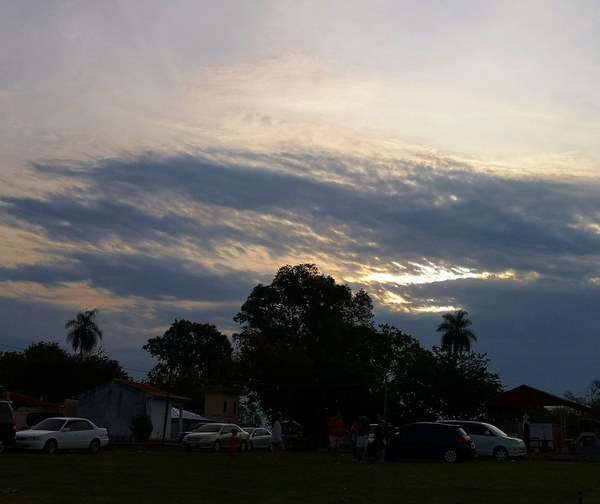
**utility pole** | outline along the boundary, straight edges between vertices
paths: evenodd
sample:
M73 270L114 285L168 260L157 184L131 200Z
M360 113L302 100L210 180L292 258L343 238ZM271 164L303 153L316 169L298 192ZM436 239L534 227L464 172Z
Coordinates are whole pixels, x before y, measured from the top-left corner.
M171 351L169 361L169 368L167 384L167 394L165 404L165 409L163 425L162 442L164 444L166 439L167 423L170 425L171 413L170 408L171 393L174 359L177 340L178 326L178 322L176 318L173 327L171 342Z
M384 382L384 396L383 417L384 419L387 423L387 413L388 393L388 386L387 375Z

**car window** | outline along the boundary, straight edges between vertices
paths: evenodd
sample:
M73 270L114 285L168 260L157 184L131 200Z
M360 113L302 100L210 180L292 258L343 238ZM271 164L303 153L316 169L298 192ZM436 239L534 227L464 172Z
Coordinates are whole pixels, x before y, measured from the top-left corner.
M416 441L421 441L427 439L427 430L426 426L422 425L410 425L401 429L399 433L401 439L408 439Z
M65 419L49 418L39 423L31 428L37 430L60 431L65 423Z
M508 436L505 432L498 428L492 425L490 425L487 427L492 434L499 437L508 437Z
M465 424L461 427L470 435L478 435L482 436L486 435L490 435L490 431L483 425L479 424Z
M90 423L84 420L78 420L67 423L67 427L72 431L83 431L92 430L92 427Z
M450 428L443 426L432 426L429 430L429 438L436 441L443 441L451 437L459 431L459 427L454 428Z
M257 429L258 432L255 434L257 435L266 436L264 435L269 435L269 432L265 429Z
M218 432L221 430L221 426L217 424L206 424L201 426L194 430L194 432Z

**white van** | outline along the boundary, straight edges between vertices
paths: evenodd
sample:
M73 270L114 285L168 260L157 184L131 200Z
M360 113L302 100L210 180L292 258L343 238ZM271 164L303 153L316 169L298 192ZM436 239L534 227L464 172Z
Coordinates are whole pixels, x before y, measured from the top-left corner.
M449 420L439 420L439 422L461 426L475 444L476 450L478 456L493 456L498 460L506 460L510 458L524 457L527 453L527 449L523 440L518 438L511 437L496 427L487 423L475 421Z

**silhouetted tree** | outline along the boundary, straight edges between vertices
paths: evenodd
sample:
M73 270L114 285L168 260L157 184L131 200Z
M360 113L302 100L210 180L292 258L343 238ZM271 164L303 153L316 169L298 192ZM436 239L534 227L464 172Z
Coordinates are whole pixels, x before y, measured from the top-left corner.
M203 411L204 403L204 391L206 387L229 385L234 381L235 368L232 345L228 337L218 331L215 325L191 322L186 320L182 320L174 322L167 331L161 336L149 339L143 348L159 361L148 374L147 380L156 386L167 387L171 375L171 387L177 394L184 395L193 399L188 407L197 411Z
M468 316L467 312L463 310L459 310L453 313L445 314L441 317L445 320L437 327L437 332L442 332L441 345L442 350L450 353L455 356L461 353L470 351L472 342L477 341L475 334L469 329L472 323Z
M269 414L279 410L286 418L297 420L303 425L305 434L314 434L322 427L324 419L334 409L340 409L347 417L373 407L375 400L379 409L383 404L383 386L393 353L387 350L385 337L373 328L372 300L363 290L354 295L348 286L337 284L333 278L322 274L313 263L280 267L270 285L260 284L256 286L234 319L242 328L242 332L233 336L239 350L240 373L248 385L251 398L259 402L262 410Z
M8 352L0 353L0 382L10 390L50 401L62 403L65 398L72 398L85 391L115 378L124 379L129 379L127 373L123 370L118 362L105 356L102 350L92 353L71 355L59 346L58 342L39 342L30 345L24 352Z
M67 321L64 328L68 329L67 341L71 343L74 351L79 351L80 355L91 352L96 346L98 341L102 339L102 332L96 322L97 309L92 310L87 310L77 313L76 317Z

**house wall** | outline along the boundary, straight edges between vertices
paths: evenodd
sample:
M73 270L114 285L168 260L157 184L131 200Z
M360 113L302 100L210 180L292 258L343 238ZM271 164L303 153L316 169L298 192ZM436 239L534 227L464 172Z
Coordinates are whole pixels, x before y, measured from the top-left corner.
M208 417L213 420L219 422L228 422L237 423L239 418L238 395L222 392L211 392L205 394L204 416Z
M127 386L118 382L110 382L101 386L79 395L79 415L90 419L99 426L107 428L111 439L117 441L129 441L134 439L130 427L132 419L137 415L147 413L146 393Z
M165 408L166 402L162 400L148 400L147 414L150 416L153 426L153 430L150 439L163 440L163 435ZM167 426L165 435L166 439L171 439L172 434L171 431L171 417L169 416L167 420Z

